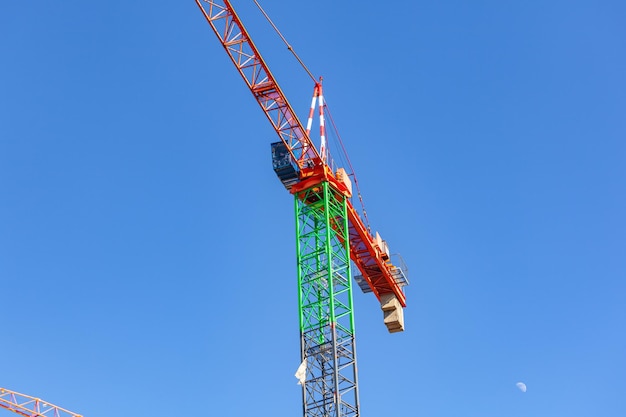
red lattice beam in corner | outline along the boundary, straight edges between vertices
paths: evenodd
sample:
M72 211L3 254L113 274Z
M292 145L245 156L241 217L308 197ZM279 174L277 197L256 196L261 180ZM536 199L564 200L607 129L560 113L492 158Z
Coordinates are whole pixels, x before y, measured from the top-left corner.
M0 408L3 408L25 417L82 417L82 416L42 400L41 399L12 391L5 388L0 388Z

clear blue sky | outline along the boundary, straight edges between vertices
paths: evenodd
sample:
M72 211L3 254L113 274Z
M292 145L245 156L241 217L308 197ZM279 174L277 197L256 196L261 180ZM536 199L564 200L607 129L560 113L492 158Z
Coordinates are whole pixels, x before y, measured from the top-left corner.
M275 0L263 4L313 72L325 78L325 92L360 181L371 223L411 267L405 333L388 335L373 296L355 293L362 416L485 417L626 416L626 144L626 2L615 0L498 1L302 2ZM39 397L89 417L130 416L301 416L301 394L293 375L299 363L293 203L271 170L268 142L276 140L273 131L192 0L91 2L68 0L57 2L4 1L0 7L0 334L0 386ZM294 107L305 117L313 86L249 0L233 1ZM526 394L515 388L518 380L528 385Z

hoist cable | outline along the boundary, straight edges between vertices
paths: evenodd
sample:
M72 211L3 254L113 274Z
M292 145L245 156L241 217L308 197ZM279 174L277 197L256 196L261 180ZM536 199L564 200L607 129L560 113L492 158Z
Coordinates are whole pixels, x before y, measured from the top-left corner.
M313 81L317 83L316 79L311 72L297 54L291 45L290 45L274 23L269 16L261 6L257 0L254 0L254 2L258 8L265 17L266 19L274 29L280 37L287 47L287 48L294 56Z
M356 174L342 140L329 108L326 104L327 114L342 150L355 182L355 187L357 191L358 198L361 206L365 222L369 233L371 234L371 229L368 218L361 192L359 186Z

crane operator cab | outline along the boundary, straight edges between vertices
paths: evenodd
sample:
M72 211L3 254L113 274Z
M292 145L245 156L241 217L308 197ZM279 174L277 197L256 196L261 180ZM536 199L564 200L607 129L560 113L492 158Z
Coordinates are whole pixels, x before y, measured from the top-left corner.
M299 176L297 167L292 160L286 145L281 141L279 142L271 143L272 162L272 166L276 174L287 190L290 190L293 185L298 182Z

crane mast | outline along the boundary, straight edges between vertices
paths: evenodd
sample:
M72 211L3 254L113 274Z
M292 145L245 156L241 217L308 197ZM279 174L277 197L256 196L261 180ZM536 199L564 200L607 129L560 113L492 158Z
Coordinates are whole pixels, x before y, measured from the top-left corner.
M351 203L352 187L350 178L342 168L334 170L327 158L323 127L320 132L322 139L321 151L317 150L309 135L315 99L319 97L321 118L322 114L321 81L315 83L311 113L305 130L251 39L229 0L195 0L197 4L233 63L275 130L280 140L271 144L273 169L285 187L294 197L296 228L296 242L299 318L302 366L306 369L302 379L303 417L360 417L357 377L357 369L353 307L352 262L361 274L354 277L359 287L365 292L372 292L380 302L385 326L392 333L404 330L403 308L407 305L403 287L408 285L407 270L401 261L392 260L387 244L378 234L372 235Z

